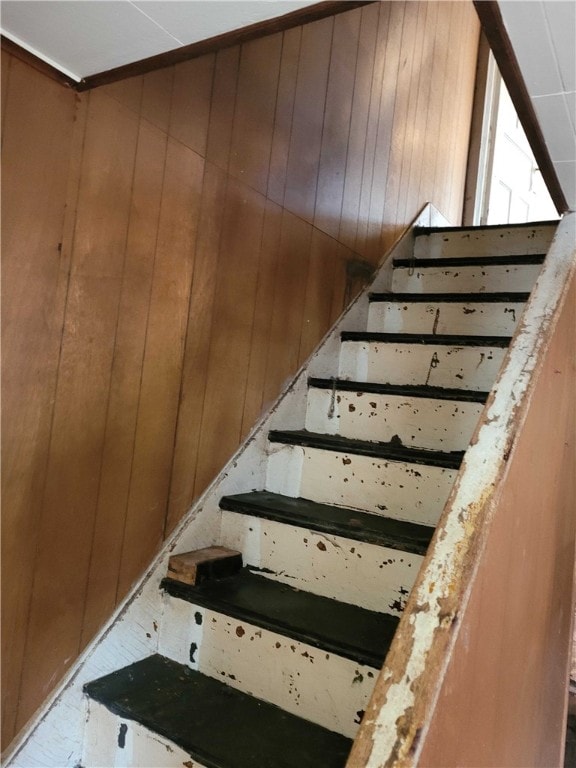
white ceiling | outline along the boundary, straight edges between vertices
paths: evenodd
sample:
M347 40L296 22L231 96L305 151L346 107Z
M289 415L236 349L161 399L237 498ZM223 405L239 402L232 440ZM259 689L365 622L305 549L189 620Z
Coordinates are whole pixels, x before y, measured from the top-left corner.
M308 0L0 0L0 28L5 36L77 80L267 19L280 16L316 2ZM571 209L576 211L576 0L500 0L499 6L562 189Z
M78 81L86 77L228 32L314 4L316 0L3 0L0 4L2 34L14 42Z
M503 0L499 5L506 28L513 47L563 192L571 209L576 209L576 2L572 0L532 0L526 3L515 0Z

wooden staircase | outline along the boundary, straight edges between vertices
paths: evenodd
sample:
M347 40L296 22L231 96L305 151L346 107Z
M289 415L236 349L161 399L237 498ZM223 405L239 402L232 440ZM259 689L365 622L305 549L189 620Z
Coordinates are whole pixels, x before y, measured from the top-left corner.
M418 230L412 257L393 262L392 292L371 292L367 327L342 332L339 360L334 359L333 378L309 377L305 425L300 429L270 430L265 487L222 496L219 541L229 565L191 584L178 578L165 578L161 584L166 605L156 654L84 685L90 699L88 727L82 766L203 766L207 768L344 766L407 598L487 398L547 251L554 228L541 228L538 242L525 243L529 227Z

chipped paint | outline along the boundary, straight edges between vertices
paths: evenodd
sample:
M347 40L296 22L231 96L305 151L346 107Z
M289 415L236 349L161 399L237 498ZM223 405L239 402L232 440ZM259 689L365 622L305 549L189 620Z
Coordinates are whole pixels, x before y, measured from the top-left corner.
M563 218L507 356L505 362L447 504L376 687L368 712L348 763L349 768L416 765L425 733L425 726L439 691L457 629L458 612L465 608L495 502L505 477L506 464L514 446L514 436L523 423L529 406L535 373L540 367L564 297L576 268L576 213Z

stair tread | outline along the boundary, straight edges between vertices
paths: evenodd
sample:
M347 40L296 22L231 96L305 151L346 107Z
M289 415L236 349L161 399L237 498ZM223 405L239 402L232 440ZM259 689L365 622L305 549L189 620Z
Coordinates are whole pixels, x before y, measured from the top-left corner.
M238 690L160 655L154 655L85 685L84 692L117 715L137 722L174 743L208 768L315 768L320 765L330 768L343 768L352 744L351 740Z
M384 384L372 382L361 382L343 379L308 378L308 385L315 388L330 389L377 394L459 401L485 403L488 397L489 392L476 391L454 388L446 388L427 385L406 385Z
M405 333L394 333L359 331L342 331L341 336L341 341L357 341L433 345L456 346L460 347L465 346L499 347L504 348L509 346L511 338L507 336L461 335Z
M381 293L375 292L369 294L369 302L381 302L450 303L525 303L528 299L530 294L527 292L490 292L482 293L478 292L470 293Z
M393 259L393 267L424 268L451 267L496 266L513 266L536 265L542 264L545 258L545 254L529 254L525 255L497 256L472 256L450 257L409 258Z
M286 584L254 573L245 567L236 576L192 586L166 579L160 584L170 595L284 635L324 650L376 668L381 667L397 626L398 617L377 612L294 588Z
M326 450L356 454L397 461L458 469L464 456L464 451L456 451L448 452L429 449L408 447L396 441L386 442L376 442L360 440L331 434L309 432L305 430L271 430L269 434L269 440L273 442L279 442Z
M226 496L221 499L220 504L222 509L251 515L278 522L290 524L359 541L388 547L424 556L434 531L432 527L363 512L357 510L320 503L303 498L294 498L266 491L252 491L254 492Z
M497 231L510 229L514 230L531 229L548 226L555 229L559 223L559 219L549 219L545 220L525 222L515 222L500 224L487 224L463 226L452 225L427 227L425 226L415 226L415 236L425 236L433 234L473 232L479 232L489 230Z

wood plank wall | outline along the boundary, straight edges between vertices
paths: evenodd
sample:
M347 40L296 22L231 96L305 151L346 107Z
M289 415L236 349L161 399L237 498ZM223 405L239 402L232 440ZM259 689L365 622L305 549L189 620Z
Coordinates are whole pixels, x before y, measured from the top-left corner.
M14 58L2 57L3 194L3 586L3 745L24 724L142 571L163 540L245 436L358 288L357 264L374 263L426 201L432 201L453 223L460 221L479 25L469 2L381 2L77 96Z

